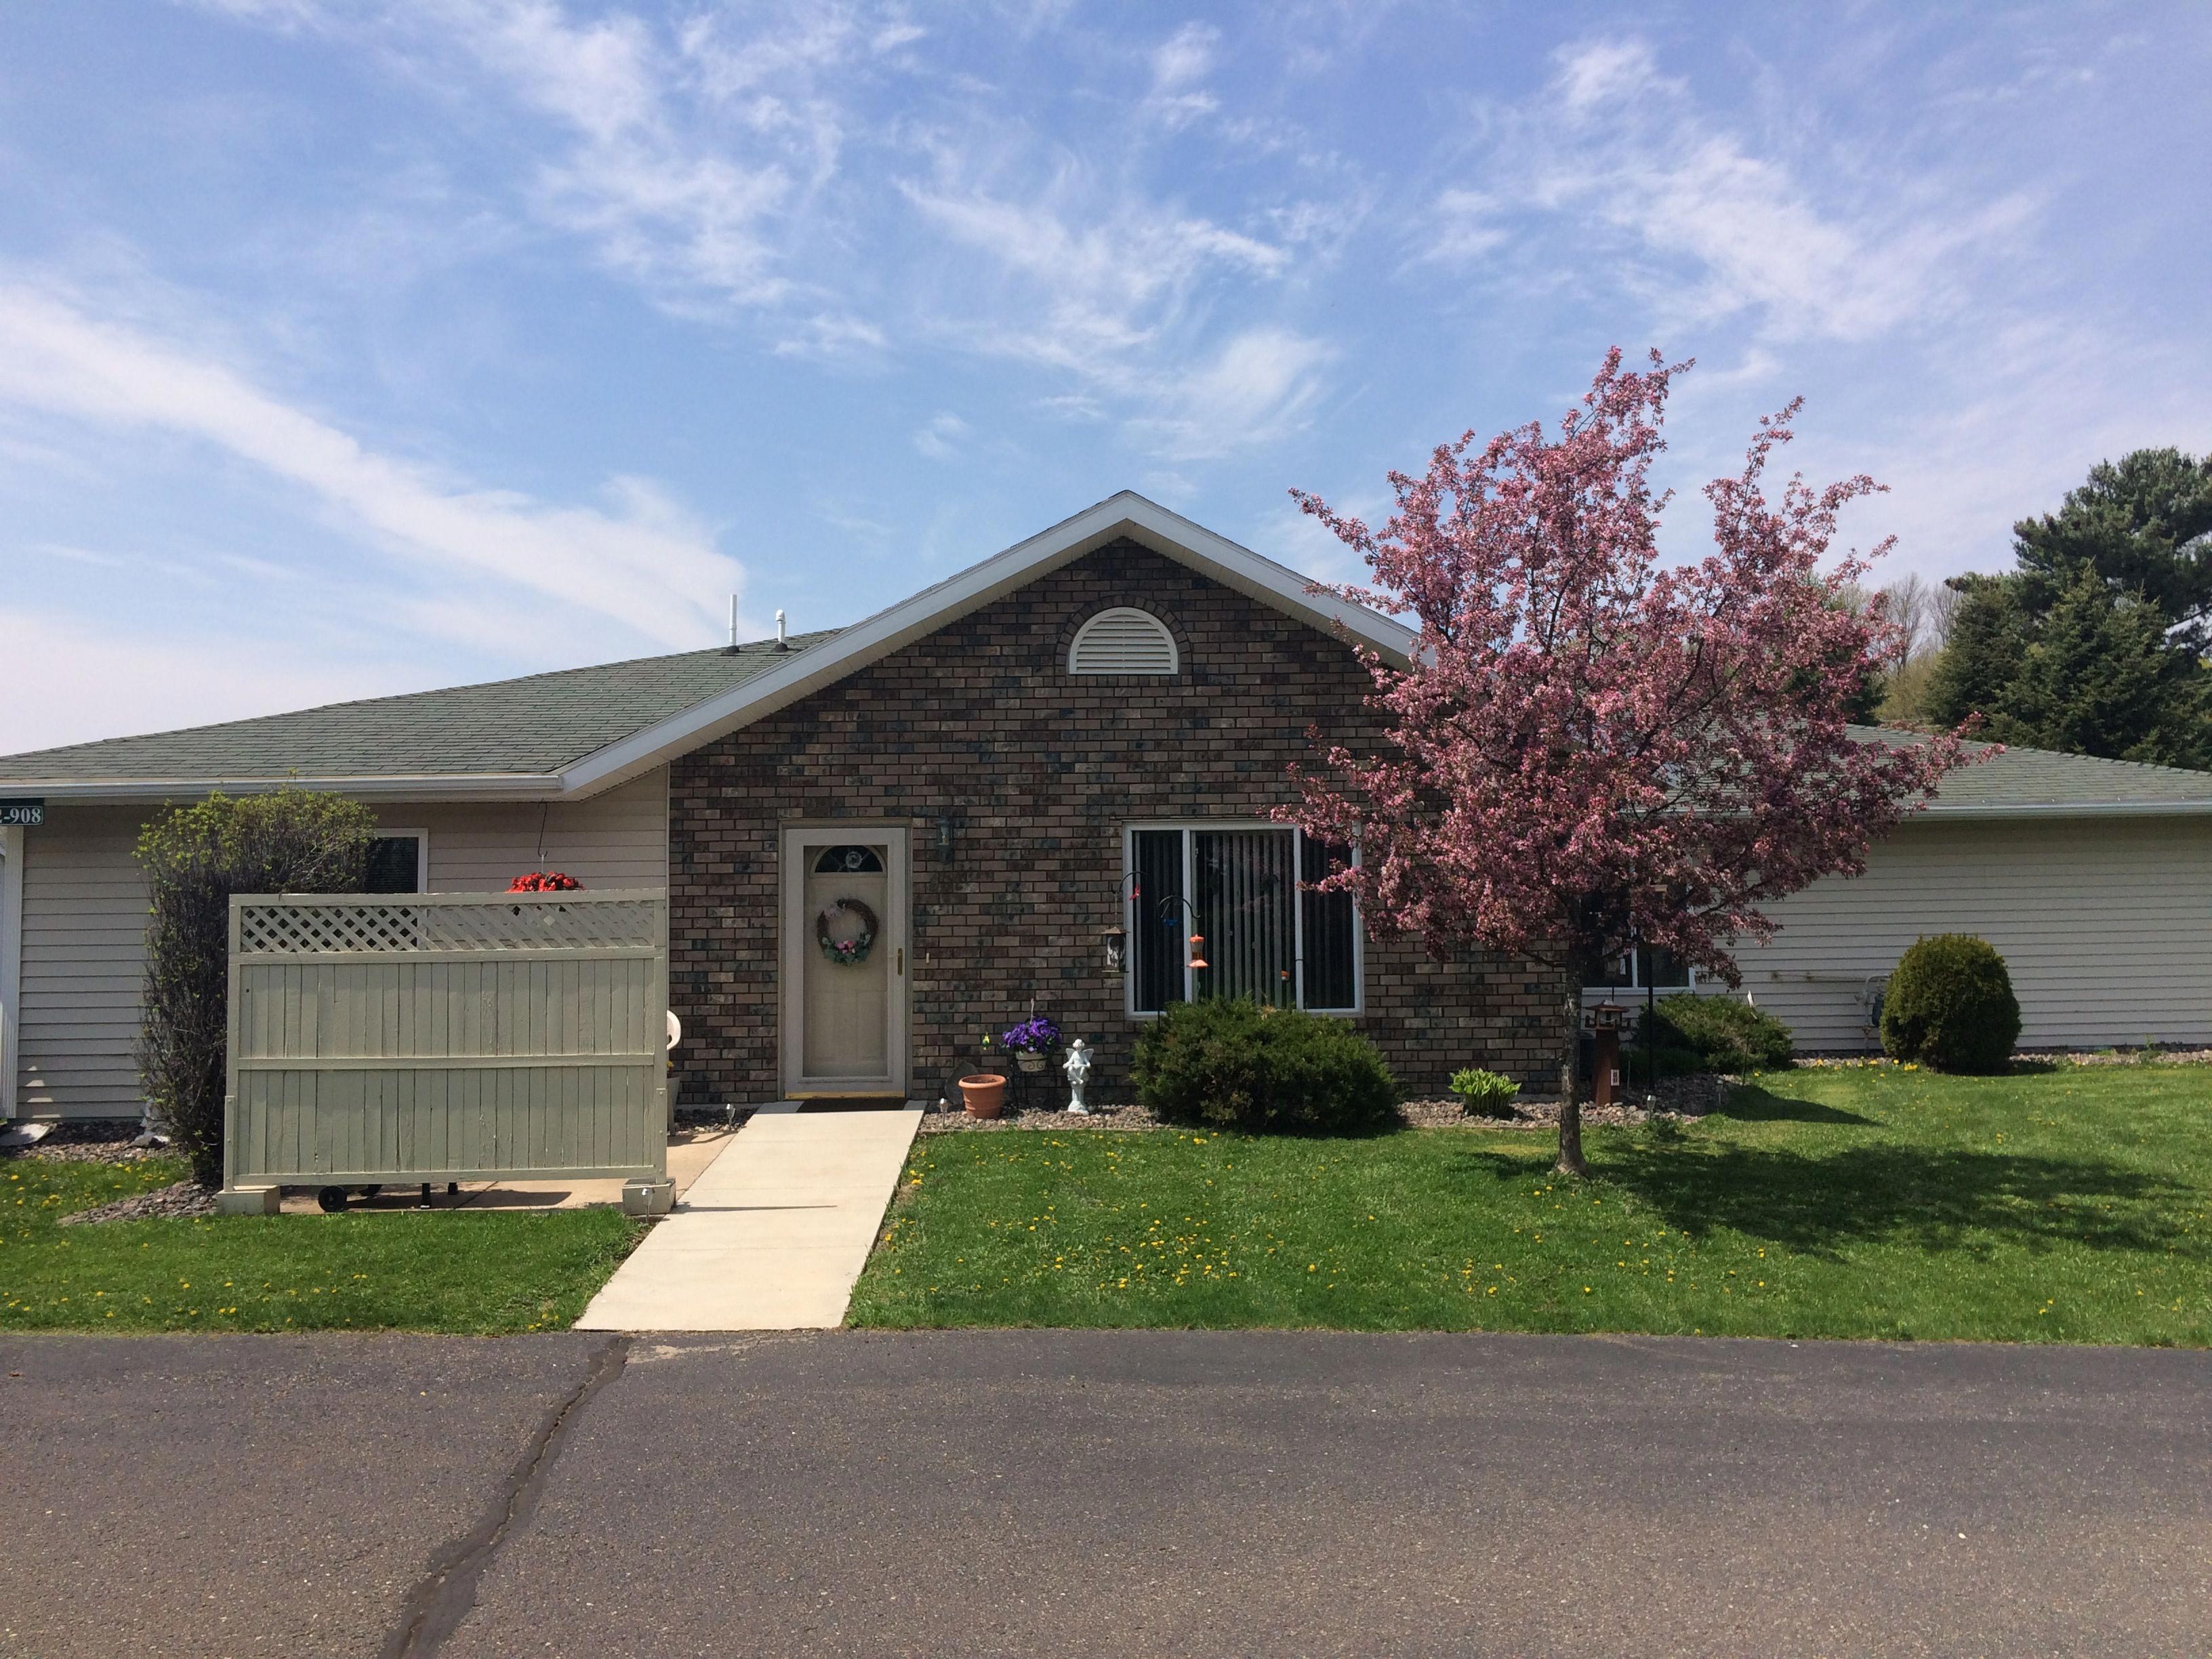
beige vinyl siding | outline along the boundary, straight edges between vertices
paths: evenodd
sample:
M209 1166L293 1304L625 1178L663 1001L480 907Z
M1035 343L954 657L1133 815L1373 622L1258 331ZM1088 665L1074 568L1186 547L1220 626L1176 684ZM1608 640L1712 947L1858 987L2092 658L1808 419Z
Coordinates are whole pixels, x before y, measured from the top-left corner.
M2158 1042L2212 1042L2212 817L2200 817L1911 823L1873 851L1865 876L1823 881L1773 908L1781 931L1771 943L1739 952L1746 993L1791 1026L1802 1049L1860 1050L1872 1042L1862 1023L1860 991L1868 976L1887 975L1905 948L1921 935L1959 931L1984 936L2004 956L2023 1010L2022 1047L2097 1047Z
M662 768L612 791L580 801L527 804L377 805L379 821L391 827L428 830L429 838L428 888L432 892L502 891L518 875L545 868L573 875L587 889L666 887L668 835L667 774Z
M146 809L53 806L45 824L24 835L23 930L16 1113L29 1117L136 1116L143 1103L133 1052L141 997L146 897L132 852ZM665 887L667 880L666 774L664 768L596 798L566 803L376 804L377 817L384 826L428 830L430 890L453 892L502 890L515 876L539 867L566 871L590 889Z
M45 823L25 835L16 1112L28 1117L135 1115L140 1108L137 1068L132 1056L140 1001L147 896L132 854L143 813L136 809L52 806Z

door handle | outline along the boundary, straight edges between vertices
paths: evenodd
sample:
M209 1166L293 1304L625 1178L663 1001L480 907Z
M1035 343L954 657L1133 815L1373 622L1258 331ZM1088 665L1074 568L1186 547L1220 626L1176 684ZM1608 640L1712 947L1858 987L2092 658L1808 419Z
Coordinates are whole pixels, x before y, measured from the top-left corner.
M903 947L896 947L895 951L895 974L900 976L903 975Z

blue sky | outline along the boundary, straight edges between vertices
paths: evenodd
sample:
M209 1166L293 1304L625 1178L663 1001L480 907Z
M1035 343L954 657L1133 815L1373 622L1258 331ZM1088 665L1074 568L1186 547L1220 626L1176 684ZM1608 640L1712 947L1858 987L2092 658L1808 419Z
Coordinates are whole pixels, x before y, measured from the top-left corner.
M1810 403L1793 460L1814 475L1869 471L1893 488L1848 521L1856 541L1899 535L1890 574L2001 567L2013 518L2051 507L2097 459L2152 442L2212 449L2211 11L2200 5L1668 7L1277 3L1242 9L1134 5L586 4L580 0L13 0L0 17L0 751L719 642L733 591L750 633L847 623L1127 486L1316 574L1353 574L1285 494L1293 484L1366 512L1440 440L1559 413L1613 343L1698 360L1674 401L1669 474L1686 486L1734 466L1755 416L1802 392ZM1669 544L1692 550L1704 527L1694 496L1675 507Z

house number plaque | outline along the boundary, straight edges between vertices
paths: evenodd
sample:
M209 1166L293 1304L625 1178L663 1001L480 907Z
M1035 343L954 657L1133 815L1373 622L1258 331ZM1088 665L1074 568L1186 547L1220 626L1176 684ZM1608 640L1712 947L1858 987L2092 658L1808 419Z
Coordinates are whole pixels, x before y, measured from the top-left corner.
M36 827L43 824L45 814L45 802L41 799L0 799L0 827Z

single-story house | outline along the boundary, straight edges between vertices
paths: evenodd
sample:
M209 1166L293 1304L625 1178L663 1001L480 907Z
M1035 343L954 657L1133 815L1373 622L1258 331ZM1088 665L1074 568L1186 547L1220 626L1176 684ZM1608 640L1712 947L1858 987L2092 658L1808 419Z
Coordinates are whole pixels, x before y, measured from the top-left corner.
M1102 1091L1121 1090L1141 1022L1191 994L1248 994L1341 1015L1373 1036L1410 1089L1431 1093L1468 1063L1555 1089L1561 988L1528 964L1474 954L1446 963L1362 926L1347 897L1299 891L1332 853L1267 820L1316 723L1357 743L1366 681L1347 638L1402 661L1412 636L1391 619L1310 592L1304 577L1126 491L848 629L0 757L0 803L39 804L0 836L0 1109L25 1117L136 1115L142 1102L133 1060L145 902L132 843L150 808L294 782L365 801L383 826L371 886L383 891L497 891L530 869L561 869L590 887L665 887L682 1104L836 1096L937 1098L984 1058L981 1039L1037 1011L1095 1044ZM1744 955L1746 988L1817 1050L1865 1048L1863 993L1920 933L1967 929L1989 937L2010 960L2033 1046L2212 1039L2212 775L2016 750L1956 776L1931 808L1877 848L1868 875L1821 884L1780 906L1781 937ZM1618 969L1619 995L1664 969L1648 963Z

